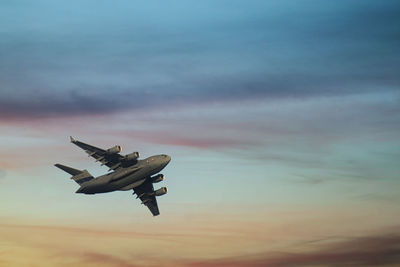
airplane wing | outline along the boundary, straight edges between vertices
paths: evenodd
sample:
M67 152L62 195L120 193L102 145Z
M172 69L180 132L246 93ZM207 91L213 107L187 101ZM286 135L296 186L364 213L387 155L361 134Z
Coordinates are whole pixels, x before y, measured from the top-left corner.
M146 205L149 209L153 216L156 216L160 214L158 207L157 201L155 196L153 193L154 191L153 184L149 179L144 182L144 183L137 187L133 188L134 191L137 196L142 202L142 204Z
M117 170L120 166L124 157L121 155L117 153L109 154L106 150L87 144L74 139L74 138L70 137L72 143L83 149L89 156L95 158L97 163L97 161L101 162L101 165L105 165L109 167L111 171L112 170Z

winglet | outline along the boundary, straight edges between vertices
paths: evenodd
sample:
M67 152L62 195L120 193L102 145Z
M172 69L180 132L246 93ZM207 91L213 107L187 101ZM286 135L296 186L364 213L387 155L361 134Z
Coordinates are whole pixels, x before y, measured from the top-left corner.
M75 142L76 140L71 136L70 135L70 140L71 142Z

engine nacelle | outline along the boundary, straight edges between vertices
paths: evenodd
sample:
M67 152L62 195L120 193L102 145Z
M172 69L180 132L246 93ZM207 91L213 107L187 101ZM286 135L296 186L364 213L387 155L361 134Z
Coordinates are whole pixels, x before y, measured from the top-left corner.
M139 152L135 152L125 155L125 160L130 161L137 160L135 159L139 158L140 155Z
M166 187L163 187L159 189L155 191L154 190L154 195L156 196L160 196L166 194L168 190L167 189Z
M163 174L159 174L153 177L151 177L151 179L152 183L156 183L160 182L164 180L164 176Z
M110 154L116 154L122 151L122 150L121 146L117 145L111 148L107 149L107 153Z

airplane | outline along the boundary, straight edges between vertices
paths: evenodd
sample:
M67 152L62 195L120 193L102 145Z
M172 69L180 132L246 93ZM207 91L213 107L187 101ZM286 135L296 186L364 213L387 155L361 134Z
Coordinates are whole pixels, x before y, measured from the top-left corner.
M139 152L135 152L125 155L118 154L122 151L121 146L117 145L111 148L105 150L76 140L71 135L70 141L85 151L89 157L93 157L98 162L109 167L110 172L95 178L86 170L80 170L60 164L53 165L73 176L71 178L81 186L75 193L92 194L103 193L115 191L127 191L132 190L142 202L141 203L147 206L152 214L156 216L160 214L156 198L167 193L167 188L162 186L159 190L154 190L153 183L157 183L164 180L164 174L158 174L170 162L171 157L165 154L152 156L142 160L139 159Z

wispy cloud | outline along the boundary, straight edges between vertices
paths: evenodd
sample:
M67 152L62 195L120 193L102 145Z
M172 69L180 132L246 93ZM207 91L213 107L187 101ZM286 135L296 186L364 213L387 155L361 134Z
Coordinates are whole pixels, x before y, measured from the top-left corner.
M66 227L44 226L0 225L0 235L2 244L9 249L7 254L0 254L0 262L8 266L18 266L27 262L34 266L41 264L45 266L66 266L72 264L82 266L125 266L129 267L140 266L210 266L280 266L284 267L297 266L381 266L385 265L394 266L400 262L400 236L397 231L359 237L326 237L315 239L306 239L296 243L294 238L274 248L266 249L265 244L267 236L259 236L260 232L256 229L252 230L245 228L243 233L231 228L226 224L218 231L204 232L204 229L196 229L202 233L187 232L184 226L182 232L176 224L173 233L170 228L167 234L162 234L166 229L151 230L140 224L136 232L124 231L107 224L107 230L103 230L98 227L89 229ZM282 235L271 232L279 241ZM261 239L257 242L249 243L251 238ZM148 230L141 231L141 227ZM242 249L247 246L246 252ZM269 243L274 243L272 238Z
M1 169L0 170L0 179L3 179L6 175L6 171Z
M350 5L342 0L330 6L305 1L294 4L284 2L277 4L260 2L244 5L237 2L228 8L224 4L207 1L196 8L186 4L165 6L165 10L155 10L148 4L127 3L114 6L111 14L108 4L96 5L96 15L87 11L93 9L93 3L78 4L80 12L76 12L77 3L55 5L45 0L41 4L24 6L2 3L1 23L3 27L0 40L0 116L21 118L107 113L123 110L138 110L188 104L249 99L261 99L297 98L345 95L368 92L394 90L400 83L397 73L399 56L397 32L399 4L389 1L378 4L372 1L355 1ZM15 15L23 13L27 23L15 22ZM74 12L73 22L68 13L72 8ZM146 19L154 15L157 19ZM181 12L182 8L187 8L186 12ZM56 18L53 12L59 12Z
M364 201L376 202L381 203L389 203L394 205L400 201L400 197L398 194L394 193L387 192L385 193L368 193L361 195L356 196L355 198Z
M237 257L204 261L187 262L187 266L196 266L200 267L213 266L280 266L284 267L297 266L396 266L400 261L400 235L396 233L391 235L375 236L351 239L326 246L322 245L324 247L311 252L295 253L268 253L250 256Z
M105 253L87 252L82 252L77 258L77 255L73 253L72 252L70 256L66 253L62 253L61 257L70 257L74 258L77 265L84 266L90 266L94 265L99 266L104 266L127 267L131 267L144 266L142 265L138 265L131 261L125 260L115 256L110 255ZM60 255L53 255L53 257L60 257Z

